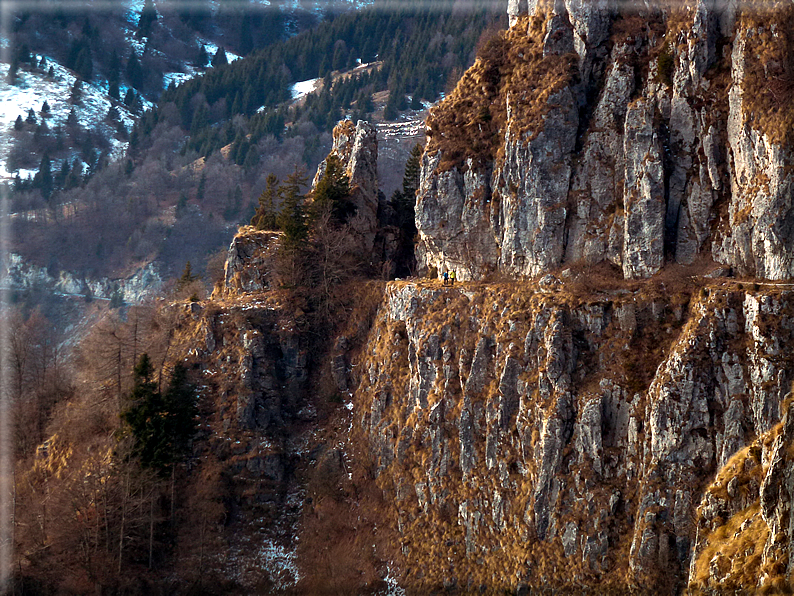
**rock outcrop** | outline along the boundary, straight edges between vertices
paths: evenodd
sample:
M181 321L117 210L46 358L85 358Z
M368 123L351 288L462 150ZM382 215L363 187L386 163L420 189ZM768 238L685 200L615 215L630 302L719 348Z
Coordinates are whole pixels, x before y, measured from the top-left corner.
M792 585L794 526L792 507L794 500L794 477L792 473L792 446L794 442L794 414L790 398L784 406L785 414L782 421L732 457L705 492L698 509L697 525L698 531L689 579L689 592L699 594L750 593L789 593Z
M664 290L648 288L622 294L600 293L583 300L565 284L485 286L457 289L397 282L390 284L368 345L357 364L360 375L354 403L358 421L377 457L380 484L395 497L393 514L402 537L406 587L418 593L445 586L498 593L522 588L580 589L584 586L649 593L673 593L685 586L697 529L691 518L710 477L741 447L779 424L779 406L792 381L792 357L784 347L792 338L792 293L747 292L735 284L717 285L697 293L668 296Z
M274 261L280 242L280 232L255 230L252 226L244 226L238 232L233 239L228 249L224 272L223 293L236 294L264 291L271 289L275 281L274 276Z
M301 579L296 565L297 527L302 509L303 482L296 478L295 466L306 465L298 446L308 444L303 428L318 415L308 398L309 355L302 337L296 326L294 311L285 305L274 292L234 292L234 286L218 296L224 302L208 301L172 305L177 324L171 352L194 370L202 405L202 422L194 440L193 477L210 478L200 490L218 491L223 523L205 531L215 536L217 553L203 558L204 572L209 576L233 581L242 591L248 593L267 588L270 592L292 587ZM213 469L220 472L221 481L207 472ZM254 266L244 266L241 271L250 271ZM233 262L238 255L229 256Z
M4 262L5 269L0 272L0 288L16 290L38 290L47 289L58 295L67 296L81 296L106 300L118 298L129 304L138 304L156 295L163 288L163 281L156 267L151 263L141 268L128 278L122 279L109 279L105 278L93 279L78 276L68 271L59 271L52 274L48 269L25 262L20 255L11 253Z
M351 222L353 230L360 236L363 250L367 253L372 252L378 227L379 199L378 173L377 168L378 153L377 132L374 126L362 120L355 124L350 120L343 120L333 130L333 146L329 155L339 158L347 174L351 191L350 199L356 209L356 216ZM323 160L318 167L313 183L313 189L325 173L327 160Z
M740 274L778 280L794 276L794 239L790 126L794 112L782 98L789 90L784 64L794 47L794 38L788 28L790 8L782 5L758 15L752 5L737 6L700 0L674 6L631 6L636 15L607 0L596 2L512 0L508 3L511 29L504 37L489 43L453 93L431 113L416 218L419 233L418 262L425 269L454 269L462 279L482 279L495 272L515 277L537 277L566 263L611 261L629 278L652 277L668 262L687 264L712 258Z

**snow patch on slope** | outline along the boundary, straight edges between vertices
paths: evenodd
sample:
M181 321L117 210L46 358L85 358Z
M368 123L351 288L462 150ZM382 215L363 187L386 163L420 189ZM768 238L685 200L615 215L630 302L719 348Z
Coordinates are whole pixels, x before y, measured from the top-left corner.
M290 89L292 98L293 100L301 98L308 94L313 92L319 79L316 78L295 83Z
M41 121L40 110L45 99L50 107L50 116L46 119L47 125L51 130L60 125L64 125L73 106L80 123L86 130L98 126L107 128L105 135L110 141L113 147L110 157L114 159L120 157L124 153L127 143L114 139L113 130L104 120L112 104L117 106L120 120L129 131L135 120L134 115L120 102L112 102L102 87L84 82L82 86L81 106L74 106L70 103L71 89L76 79L72 72L47 57L48 68L52 65L54 76L51 80L44 72L19 70L16 85L0 84L0 178L11 178L15 173L7 169L7 161L14 141L13 126L17 117L27 118L29 108L34 110L37 120ZM0 63L0 80L5 81L9 70L9 64ZM151 107L150 102L142 101L145 108Z

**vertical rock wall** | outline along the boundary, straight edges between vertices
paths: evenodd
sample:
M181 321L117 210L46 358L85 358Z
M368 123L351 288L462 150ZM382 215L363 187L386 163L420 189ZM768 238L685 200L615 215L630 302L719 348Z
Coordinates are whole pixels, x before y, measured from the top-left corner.
M629 278L652 276L667 263L690 264L711 257L743 274L771 279L789 279L794 271L791 143L787 134L791 120L786 102L759 101L756 96L785 96L786 72L780 65L792 47L787 8L783 5L751 19L752 7L698 0L675 6L632 6L631 13L608 1L543 3L510 1L508 7L512 30L505 38L516 54L485 52L454 92L429 118L429 138L417 208L419 265L459 271L464 279L481 279L494 272L525 278L539 275L566 263L611 261ZM489 109L499 125L487 157L466 161L448 140L458 134L457 145L481 148L483 124L456 122L454 136L444 111L474 105L473 116ZM574 57L576 74L565 73L558 58ZM562 88L542 77L553 71L569 80ZM527 78L522 63L542 59ZM493 90L478 98L478 85Z
M794 306L790 292L748 293L734 286L669 299L664 293L602 294L583 301L568 293L565 286L543 289L531 285L475 286L452 290L398 282L390 285L384 305L357 368L361 371L355 396L357 420L378 459L379 484L394 496L394 514L401 537L406 586L419 592L444 586L487 591L594 586L659 594L685 586L696 529L691 520L708 478L738 449L779 422L779 405L791 382L791 356L784 347L792 338Z

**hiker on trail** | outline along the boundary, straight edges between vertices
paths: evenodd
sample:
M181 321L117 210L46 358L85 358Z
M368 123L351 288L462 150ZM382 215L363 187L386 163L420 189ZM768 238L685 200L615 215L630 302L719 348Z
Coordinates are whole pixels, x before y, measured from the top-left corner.
M453 286L454 286L455 277L455 273L454 270L449 273L450 285Z
M449 280L449 276L448 272L445 271L443 274L443 285L446 286L448 285Z

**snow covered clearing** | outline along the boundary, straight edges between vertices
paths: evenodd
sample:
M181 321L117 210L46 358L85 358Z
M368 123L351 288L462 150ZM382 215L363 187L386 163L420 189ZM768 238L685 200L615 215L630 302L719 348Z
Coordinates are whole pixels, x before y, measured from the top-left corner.
M292 85L291 90L291 95L293 100L297 100L314 91L317 83L320 80L315 78L310 80L298 82Z
M218 46L211 42L206 40L199 39L198 42L199 44L203 44L206 50L210 57L210 60L212 60L218 50ZM227 49L225 49L226 56L229 63L234 62L242 57L233 53Z
M42 120L40 111L45 100L50 108L50 115L46 119L47 125L51 130L60 125L64 125L73 107L80 123L86 130L101 125L108 129L106 136L110 139L113 146L111 158L122 156L127 144L114 138L112 129L104 120L112 104L116 105L120 120L129 131L136 119L120 101L112 103L105 90L93 84L83 82L82 89L81 105L75 106L70 102L71 89L76 79L72 72L47 57L48 66L53 68L54 77L50 79L45 72L19 70L16 85L0 84L0 170L0 178L12 178L16 172L10 172L6 167L9 155L14 139L12 132L15 120L19 116L25 119L30 109L34 110L37 120ZM0 63L0 79L5 81L10 65ZM19 175L23 176L31 172L19 170ZM149 107L148 102L144 102L144 107Z

